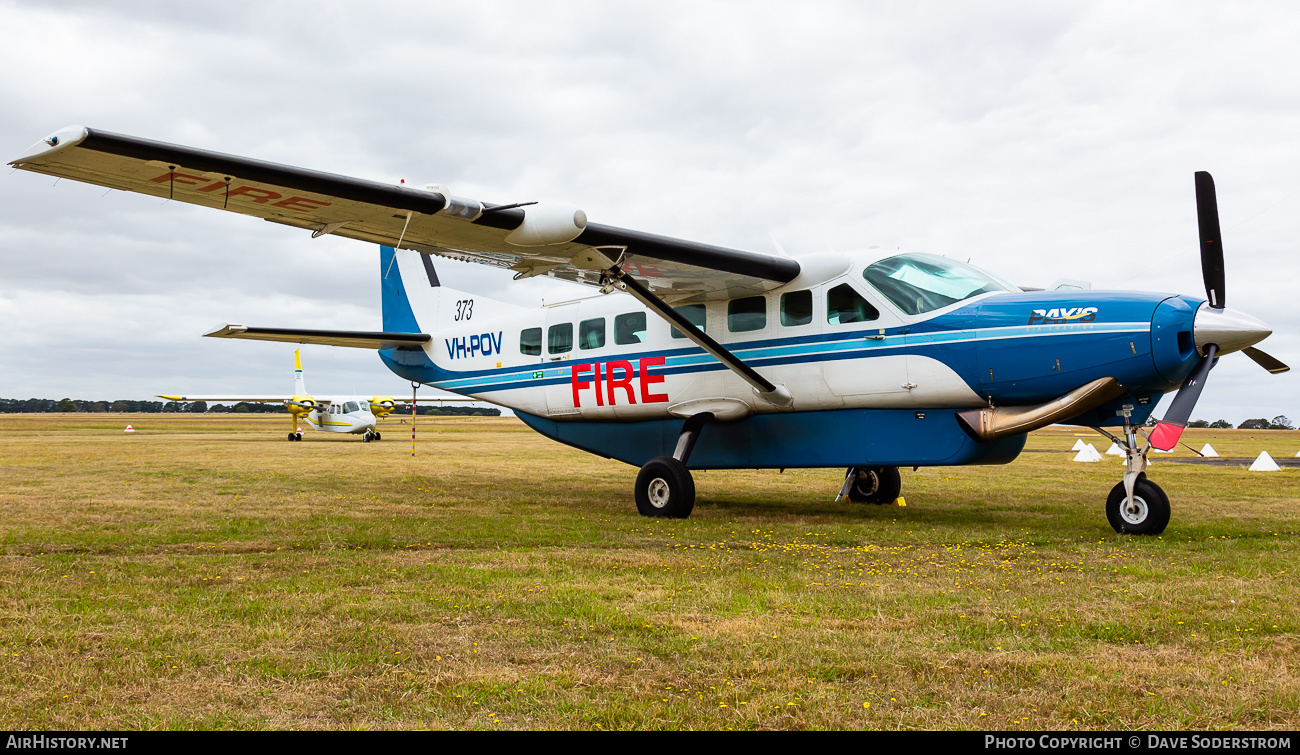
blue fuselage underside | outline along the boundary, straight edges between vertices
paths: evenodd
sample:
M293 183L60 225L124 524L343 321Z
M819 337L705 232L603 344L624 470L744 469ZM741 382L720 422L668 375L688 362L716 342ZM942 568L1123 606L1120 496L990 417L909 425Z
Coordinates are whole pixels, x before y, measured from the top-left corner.
M941 466L1007 463L1015 459L1025 445L1025 434L992 443L977 443L961 429L954 413L901 410L845 409L841 410L755 415L736 422L706 424L689 458L689 469L766 468L808 468L866 466ZM658 456L671 456L682 428L682 420L674 419L628 423L608 422L558 422L517 411L517 415L533 429L550 438L585 451L639 466Z

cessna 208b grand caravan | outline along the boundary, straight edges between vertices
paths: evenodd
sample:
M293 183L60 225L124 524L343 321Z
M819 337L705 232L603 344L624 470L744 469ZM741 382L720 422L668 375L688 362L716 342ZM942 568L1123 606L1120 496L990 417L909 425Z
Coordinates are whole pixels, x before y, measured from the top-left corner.
M283 403L289 412L291 422L288 441L302 441L302 424L326 432L362 435L363 442L382 441L382 434L377 428L377 422L389 416L399 404L392 396L314 396L306 392L299 350L294 349L295 379L293 395L266 396L196 395L158 395L158 397L176 401ZM421 398L418 402L466 401L471 399ZM278 340L295 342L293 331L282 331Z
M1255 318L1226 308L1223 258L1212 178L1204 172L1195 177L1206 300L1193 296L1122 291L1020 289L969 265L925 253L809 254L794 259L685 241L593 223L575 206L534 201L495 205L453 195L442 186L419 188L363 180L71 126L47 136L10 163L16 168L235 212L323 234L334 234L381 245L383 332L309 331L227 326L209 336L281 340L291 332L304 342L377 349L386 366L403 378L511 408L524 422L551 439L641 467L635 483L636 506L646 516L688 517L695 501L691 469L819 467L847 468L841 494L859 502L891 502L900 490L899 467L1008 463L1023 450L1027 433L1055 422L1095 428L1125 450L1128 465L1105 503L1109 521L1116 531L1146 534L1163 532L1170 517L1169 499L1145 474L1150 449L1173 449L1217 358L1238 350L1274 374L1289 368L1253 346L1272 332ZM511 269L517 278L546 275L596 288L601 294L528 311L439 286L431 255ZM1163 393L1179 391L1147 440L1140 429Z

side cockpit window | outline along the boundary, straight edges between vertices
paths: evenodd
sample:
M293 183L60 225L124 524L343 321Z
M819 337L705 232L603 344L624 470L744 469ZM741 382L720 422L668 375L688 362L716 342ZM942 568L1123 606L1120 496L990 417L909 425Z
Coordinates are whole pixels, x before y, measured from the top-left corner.
M827 293L827 319L830 324L844 324L873 321L879 318L879 311L848 284L842 284L831 289Z

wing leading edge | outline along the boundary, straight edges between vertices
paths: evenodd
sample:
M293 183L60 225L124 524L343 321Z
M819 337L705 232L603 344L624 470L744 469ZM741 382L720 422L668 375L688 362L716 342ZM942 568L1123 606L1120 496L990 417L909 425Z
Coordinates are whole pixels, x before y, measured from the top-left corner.
M330 234L510 269L520 278L543 274L588 285L601 285L601 271L621 260L621 269L644 280L658 295L678 302L698 298L729 298L763 292L796 278L801 266L792 259L677 239L587 222L585 214L571 206L534 203L495 205L453 196L441 191L394 185L170 144L75 125L53 133L10 162L15 168L244 214L312 231L314 235Z

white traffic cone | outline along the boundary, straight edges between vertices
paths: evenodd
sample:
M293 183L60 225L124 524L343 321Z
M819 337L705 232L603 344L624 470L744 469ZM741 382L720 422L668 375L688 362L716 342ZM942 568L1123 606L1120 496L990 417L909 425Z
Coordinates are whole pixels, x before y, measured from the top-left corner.
M1248 469L1250 471L1281 471L1281 469L1265 450L1256 459Z
M1101 455L1092 444L1085 444L1085 446L1072 460L1076 462L1098 462L1102 460Z
M1219 456L1215 450L1210 444L1206 443L1200 451L1201 455L1204 457L1217 457Z
M135 431L129 423L123 432L130 433L134 433Z

